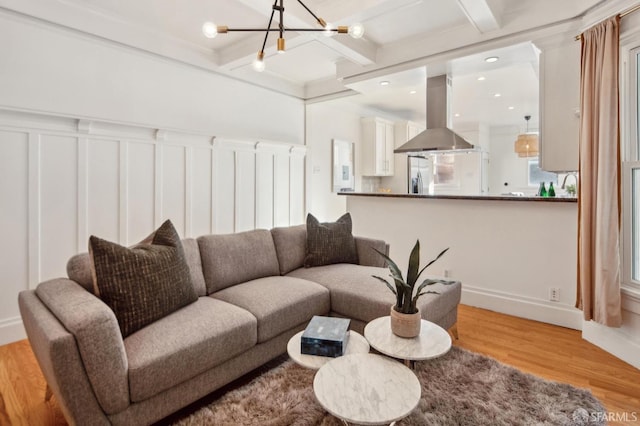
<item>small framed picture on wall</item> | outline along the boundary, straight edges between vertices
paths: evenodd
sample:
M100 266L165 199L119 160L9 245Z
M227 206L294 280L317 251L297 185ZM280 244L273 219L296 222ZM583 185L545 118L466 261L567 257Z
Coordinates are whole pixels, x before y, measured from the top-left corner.
M353 143L346 141L337 139L333 139L332 154L332 178L332 188L333 192L349 192L355 190Z

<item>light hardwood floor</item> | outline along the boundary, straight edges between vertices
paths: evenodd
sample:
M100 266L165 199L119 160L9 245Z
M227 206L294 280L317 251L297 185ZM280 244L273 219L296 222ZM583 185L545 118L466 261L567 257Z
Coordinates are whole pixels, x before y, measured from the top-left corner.
M454 343L460 347L490 356L504 363L541 377L590 389L595 396L600 399L609 411L620 418L633 419L633 412L638 420L634 422L612 421L611 425L640 424L640 370L634 368L582 339L578 331L505 315L481 309L460 305L458 329L459 339ZM48 426L67 425L53 396L49 402L44 402L45 382L28 343L24 340L0 347L0 425L43 425Z

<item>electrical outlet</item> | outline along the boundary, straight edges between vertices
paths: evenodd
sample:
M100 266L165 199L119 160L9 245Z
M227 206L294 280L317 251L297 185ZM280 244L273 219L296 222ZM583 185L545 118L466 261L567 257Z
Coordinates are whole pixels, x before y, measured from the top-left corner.
M445 278L449 278L452 277L452 271L449 269L445 269L444 272L444 276Z
M560 289L558 288L549 288L549 300L552 301L556 301L556 302L560 300Z

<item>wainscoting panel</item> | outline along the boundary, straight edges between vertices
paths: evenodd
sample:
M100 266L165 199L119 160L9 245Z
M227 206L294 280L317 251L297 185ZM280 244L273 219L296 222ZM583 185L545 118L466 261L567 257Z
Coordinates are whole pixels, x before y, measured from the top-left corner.
M37 191L40 200L38 244L37 248L40 258L40 267L36 279L40 281L61 276L65 273L67 259L77 252L77 170L78 166L77 151L77 137L40 134L39 139L40 178ZM38 229L36 224L33 229ZM38 283L29 283L33 285Z
M168 145L161 145L162 155L162 185L161 222L167 219L171 220L174 226L180 235L186 235L186 223L185 219L186 201L186 158L185 147Z
M122 165L127 171L125 202L125 208L120 210L126 219L126 231L127 237L124 244L130 245L140 241L150 234L155 228L154 223L155 189L155 147L153 143L145 142L130 142L125 145L127 150L126 165Z
M271 142L227 140L207 135L194 135L140 127L5 111L0 111L0 230L8 243L0 251L0 269L3 275L0 285L0 345L25 337L17 305L18 293L45 280L66 275L66 263L73 254L87 251L88 237L92 234L123 245L131 245L143 239L166 219L171 219L182 237L195 237L210 233L231 233L253 229L300 224L304 219L304 146Z
M235 163L236 159L235 152L231 148L220 145L221 142L216 141L214 152L214 198L213 207L215 220L214 223L214 233L220 234L233 233L235 229Z
M256 228L269 229L273 227L274 221L274 156L273 152L265 151L264 147L258 146L258 150L256 154Z
M3 240L0 250L0 270L2 274L0 281L3 297L0 297L0 311L5 319L19 316L18 308L15 299L3 295L15 295L20 291L27 288L29 274L28 251L28 216L29 195L28 188L29 136L26 132L17 132L0 130L0 148L2 152L0 158L0 230Z
M235 231L240 232L255 229L256 205L255 201L256 193L256 185L255 185L256 171L255 150L236 150L236 174L235 179L236 183L235 188L236 193L235 197L236 201L235 211L236 217L236 226Z
M211 147L192 147L191 152L192 158L191 162L190 173L191 184L189 186L192 190L189 204L191 213L189 220L191 226L188 233L193 236L205 235L213 233L212 215L213 187L212 173L213 169L212 164L213 159Z
M290 162L290 194L305 194L305 150L295 147L291 149ZM289 221L292 223L304 223L305 219L305 197L294 197L290 197L290 216Z
M290 224L290 156L286 153L277 152L274 156L274 226L286 226Z
M121 241L120 226L119 220L120 212L120 142L116 140L96 139L88 139L88 210L87 215L88 233L110 241ZM43 208L43 213L47 211L46 204ZM61 189L73 186L60 186ZM86 246L80 250L87 251ZM76 182L74 177L73 183L75 187Z

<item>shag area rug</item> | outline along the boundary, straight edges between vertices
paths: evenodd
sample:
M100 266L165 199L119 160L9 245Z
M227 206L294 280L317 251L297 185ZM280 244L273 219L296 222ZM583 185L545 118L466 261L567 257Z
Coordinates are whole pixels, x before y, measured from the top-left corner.
M606 424L597 413L605 413L604 406L587 390L579 389L569 385L544 380L502 364L490 358L454 347L447 354L437 359L416 363L416 373L422 386L422 395L418 407L406 418L397 422L397 426L506 425L592 425ZM182 426L209 425L258 425L262 426L307 425L340 426L342 422L326 412L316 401L313 390L314 371L299 366L289 360L259 376L249 383L226 394L175 424Z

